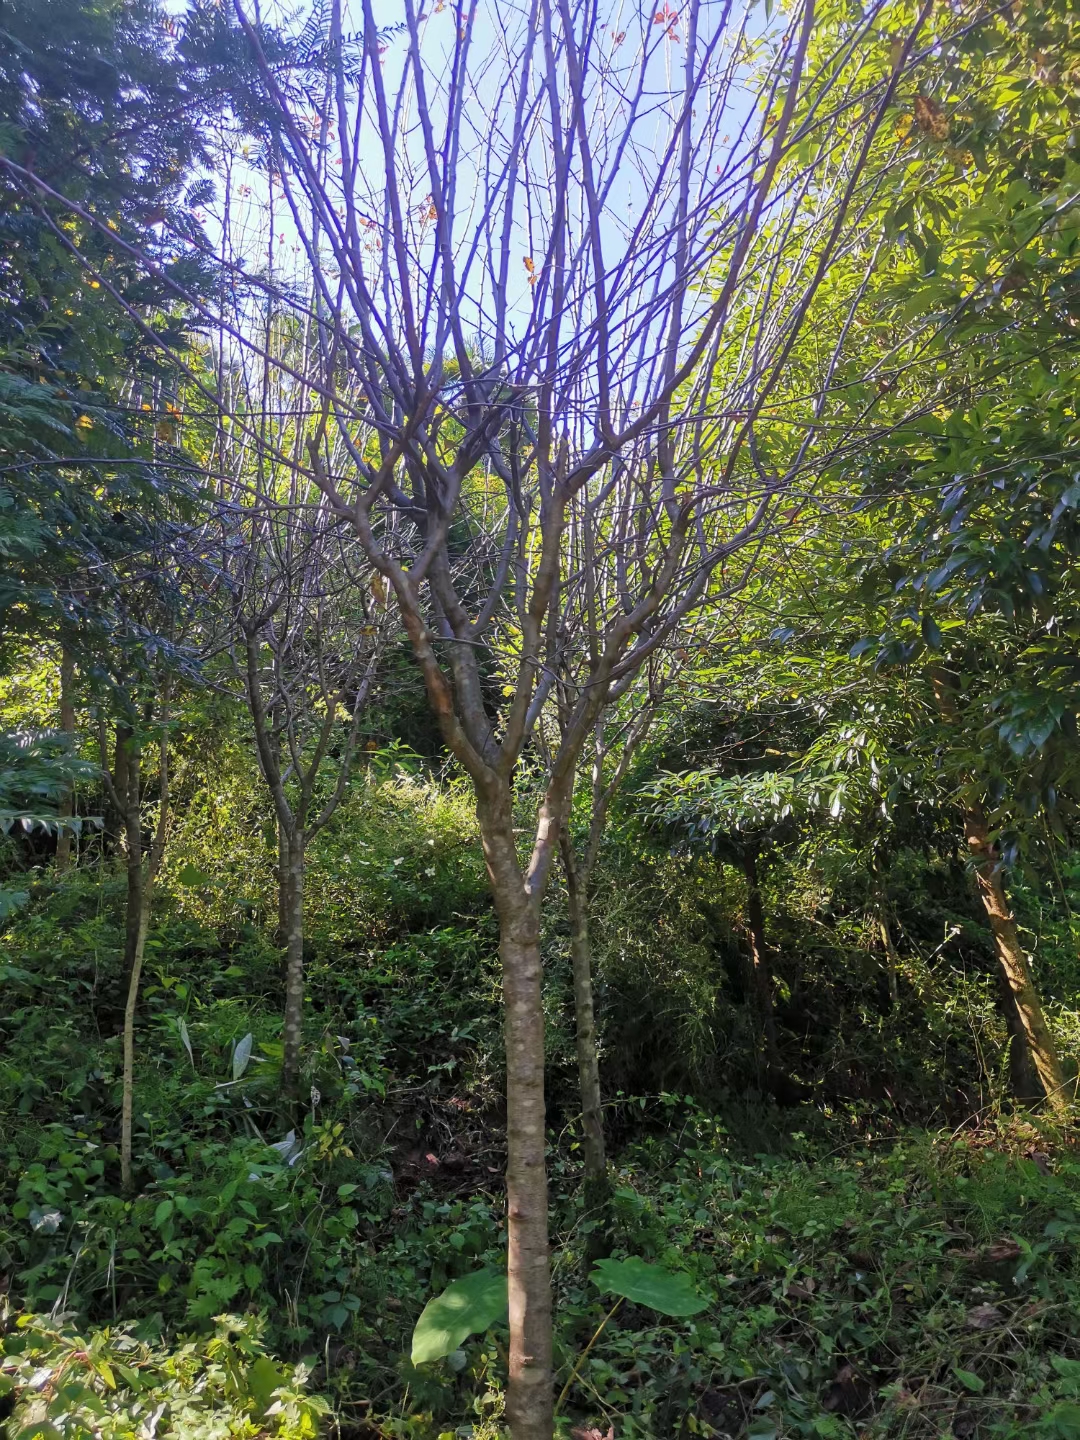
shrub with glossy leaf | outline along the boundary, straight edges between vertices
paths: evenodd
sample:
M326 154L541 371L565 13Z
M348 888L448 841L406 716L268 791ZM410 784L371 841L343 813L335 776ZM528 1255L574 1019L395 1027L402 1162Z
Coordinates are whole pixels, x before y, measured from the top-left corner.
M673 1317L692 1316L707 1308L709 1302L695 1288L687 1275L669 1270L662 1265L645 1262L636 1256L621 1260L603 1259L596 1262L592 1274L594 1282L600 1290L651 1308L662 1314Z
M452 1354L470 1334L486 1332L492 1325L506 1320L508 1304L506 1274L492 1269L485 1269L451 1282L441 1294L429 1301L419 1318L413 1334L411 1358L414 1365L430 1362Z

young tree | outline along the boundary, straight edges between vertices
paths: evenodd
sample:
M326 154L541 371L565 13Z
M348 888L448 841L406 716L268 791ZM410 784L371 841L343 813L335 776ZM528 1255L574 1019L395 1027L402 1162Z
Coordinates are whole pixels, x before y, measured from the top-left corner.
M508 1408L514 1440L547 1440L553 1425L539 915L582 752L609 697L628 684L732 571L753 566L753 544L774 518L775 502L823 435L817 403L805 406L790 464L772 461L766 413L861 196L865 165L913 52L924 14L879 5L835 25L836 49L808 70L807 55L818 18L814 0L802 0L767 31L699 2L623 21L578 0L535 0L523 10L419 12L406 0L394 35L378 32L370 0L361 4L362 34L345 36L340 3L286 44L235 2L238 38L215 32L234 69L239 108L262 140L307 273L302 288L264 279L276 298L317 319L324 362L318 386L332 452L318 420L305 468L393 592L447 746L472 780L499 928L506 1008L510 1350ZM546 762L525 855L515 839L514 780L570 653L595 636L584 682ZM572 561L582 506L592 508L597 610ZM230 339L260 351L257 326ZM248 279L244 256L227 262Z
M333 361L322 384L349 465L337 470L313 452L309 471L392 589L448 748L472 779L499 928L506 1009L510 1354L508 1408L514 1440L539 1440L553 1431L539 914L583 749L612 690L629 682L707 596L711 575L759 534L787 477L752 464L754 426L785 365L859 187L861 167L915 40L911 29L894 50L867 41L877 10L843 40L867 44L867 60L820 84L808 117L795 124L815 6L796 5L783 30L752 45L747 26L694 1L677 16L642 16L627 29L586 5L544 0L484 23L461 10L423 17L405 0L401 32L385 53L367 0L359 42L345 42L340 5L331 5L323 71L313 80L275 65L264 31L236 4L280 156L280 187L317 289L317 311ZM527 853L518 853L513 779L563 666L586 632L597 638L587 675L546 766ZM608 577L593 615L571 558L577 506L601 512L591 565ZM814 144L844 114L844 146ZM711 270L721 275L714 293L702 283Z
M109 799L123 825L127 887L124 952L126 993L122 1035L123 1057L121 1115L121 1182L125 1193L133 1190L134 1025L155 883L164 854L170 811L169 733L172 677L168 672L156 674L141 675L142 684L117 684L112 697L116 709L114 757L110 766L106 715L103 708L98 714L100 773ZM144 752L149 741L157 751L156 773L145 765ZM157 814L150 827L146 826L146 810L155 806Z
M668 678L650 665L641 695L632 692L621 707L612 698L599 710L584 757L587 780L577 782L584 791L584 838L575 836L574 807L569 805L558 840L567 894L575 1019L576 1058L582 1106L584 1184L586 1207L603 1221L610 1197L595 1009L593 950L590 925L592 885L611 806L661 706ZM563 679L558 688L558 719L565 723L573 714L577 688Z
M251 721L259 767L274 806L279 838L278 870L280 934L286 957L282 1092L292 1102L297 1101L304 999L303 932L305 859L310 842L331 820L346 791L353 768L362 718L374 694L390 616L379 590L357 583L364 568L352 531L344 529L320 492L287 474L282 494L280 469L262 455L253 475L245 475L242 446L238 447L235 502L225 508L222 552L228 556L228 584L236 634L236 665Z

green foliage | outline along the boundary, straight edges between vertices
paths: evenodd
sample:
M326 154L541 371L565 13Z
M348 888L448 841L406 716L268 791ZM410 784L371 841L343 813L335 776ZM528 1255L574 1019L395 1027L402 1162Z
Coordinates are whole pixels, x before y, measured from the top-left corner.
M454 1281L440 1294L428 1302L418 1319L412 1338L411 1359L415 1366L452 1355L469 1335L484 1332L494 1325L505 1321L507 1314L507 1282L505 1273L492 1270L482 1270Z
M266 1354L262 1341L262 1324L251 1316L217 1315L212 1336L168 1350L139 1339L130 1326L100 1330L89 1336L39 1316L21 1315L0 1342L0 1393L15 1401L8 1434L21 1440L81 1440L90 1435L107 1440L121 1440L148 1425L163 1425L180 1440L269 1435L285 1440L313 1440L329 1407L320 1396L307 1392L308 1365L279 1366Z
M686 1276L643 1261L635 1256L624 1260L602 1259L593 1267L592 1278L600 1290L646 1306L664 1315L675 1317L695 1315L707 1307L709 1302L696 1291Z

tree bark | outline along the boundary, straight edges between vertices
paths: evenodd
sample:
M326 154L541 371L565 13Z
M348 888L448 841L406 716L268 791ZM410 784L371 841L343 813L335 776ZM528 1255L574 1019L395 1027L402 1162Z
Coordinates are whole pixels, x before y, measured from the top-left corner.
M747 847L743 852L742 861L748 892L748 928L750 944L750 969L751 993L758 1023L761 1029L767 1073L774 1075L780 1072L780 1060L768 962L763 901L760 888L756 852Z
M112 767L112 784L108 809L112 812L106 834L107 852L114 855L126 841L129 782L128 778L129 762L129 748L133 738L131 729L118 721L116 725L114 755ZM104 769L107 763L104 751L100 760Z
M141 758L138 743L129 733L124 749L122 779L125 789L115 786L125 808L124 819L127 888L125 914L124 970L129 980L136 966L145 888L145 877L143 861L143 838L141 816ZM118 761L121 752L119 742L117 748Z
M142 819L142 775L140 746L132 736L129 743L123 775L127 788L126 795L118 790L115 779L112 786L118 800L127 802L125 811L128 848L128 905L125 948L128 981L123 1030L123 1060L121 1126L121 1184L126 1194L133 1189L133 1162L134 1024L150 917L153 888L165 848L170 798L168 749L169 683L165 680L162 696L162 726L159 750L159 779L160 791L158 820L147 846L144 842Z
M284 826L277 820L277 846L278 858L276 875L278 894L277 942L283 951L287 949L290 907L289 902L289 856L288 837Z
M288 838L287 895L286 963L282 1077L282 1090L286 1100L296 1104L299 1100L299 1076L303 1029L304 975L303 932L305 842L304 831L298 826Z
M581 874L569 838L564 835L560 841L567 886L575 1014L577 1067L582 1105L583 1149L586 1207L591 1210L603 1205L607 1198L608 1180L595 1018L588 899L585 880Z
M74 687L74 656L68 643L62 638L61 643L60 676L60 729L66 735L74 738L75 728ZM74 784L69 782L65 787L57 805L57 813L61 824L58 830L55 859L57 873L63 873L70 867L73 835L70 827L62 822L71 820L74 814Z
M147 881L140 889L136 931L129 972L123 1031L123 1063L121 1129L121 1182L124 1193L130 1193L133 1187L133 1114L134 1054L134 1025L149 922L152 882Z
M1027 1051L1025 1056L1009 1055L1012 1084L1029 1087L1027 1058L1050 1109L1059 1114L1067 1109L1064 1078L1056 1048L1005 891L999 860L991 843L987 824L980 806L969 806L965 816L966 839L973 862L978 889L990 924L1003 983L1007 1024L1011 1035L1011 1050Z
M899 1003L898 981L899 957L891 932L885 902L881 899L878 908L878 924L886 958L886 971L891 1009L895 1010Z
M507 1199L510 1344L507 1413L513 1440L550 1440L553 1431L552 1324L546 1165L546 1122L544 1076L544 1028L538 898L527 893L516 851L508 785L493 786L477 800L483 846L499 924L504 997L507 1086Z

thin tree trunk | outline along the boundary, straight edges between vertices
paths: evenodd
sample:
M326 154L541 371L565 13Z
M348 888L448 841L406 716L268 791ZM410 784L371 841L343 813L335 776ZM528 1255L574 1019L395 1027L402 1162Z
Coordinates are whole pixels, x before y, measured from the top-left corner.
M592 958L586 885L573 852L572 843L564 833L560 843L567 887L576 1030L576 1053L582 1108L586 1206L590 1210L605 1203L609 1189L602 1109L592 975Z
M990 924L1005 991L1006 1020L1012 1037L1011 1047L1025 1049L1051 1110L1062 1113L1067 1107L1063 1075L1054 1040L1045 1016L1005 890L998 858L990 841L988 827L981 807L973 806L966 811L965 828L969 851L972 856L978 889ZM1011 1076L1014 1084L1028 1085L1025 1075L1026 1059L1011 1058Z
M60 677L60 729L66 735L73 738L75 731L74 686L74 656L66 640L61 639ZM58 829L55 862L57 873L63 873L70 867L72 850L72 829L63 821L70 821L74 814L74 784L69 782L58 800L57 813L61 823Z
M144 877L145 883L141 886L134 948L129 973L123 1032L123 1064L121 1130L121 1181L124 1193L130 1193L133 1188L133 1096L134 1074L134 1025L150 915L152 883Z
M880 900L878 911L878 924L886 958L886 970L891 1008L895 1009L899 1004L898 983L899 957L892 936L884 901Z
M295 1102L299 1099L298 1089L303 1028L304 978L303 931L305 840L303 829L297 828L288 839L286 965L282 1091L288 1101Z
M1025 1099L1041 1090L1052 1110L1059 1113L1066 1109L1064 1079L1056 1049L1020 939L1004 885L998 856L991 842L983 808L976 801L965 810L965 835L973 862L977 886L992 932L999 965L999 981L1006 1024L1010 1035L1010 1082L1017 1099ZM936 701L945 720L958 725L960 719L957 676L940 663L930 668L930 679Z
M768 962L763 901L760 888L756 855L752 849L748 848L743 852L742 863L748 890L748 927L750 943L750 968L751 990L756 1015L763 1037L767 1072L776 1075L781 1069Z
M141 816L141 757L137 743L132 739L125 748L124 781L127 790L117 790L126 807L125 822L127 891L125 913L125 937L124 964L125 974L130 978L136 965L145 888L145 876L143 862L143 840Z
M552 1325L546 1162L546 1122L544 1080L544 1027L538 901L527 894L516 855L509 788L479 798L478 807L484 851L499 924L504 997L507 1086L507 1148L508 1281L510 1338L507 1415L513 1440L551 1440L553 1431Z
M277 875L278 905L277 942L284 952L287 946L290 908L289 899L289 850L286 830L279 820L277 824L277 848L278 852Z
M143 838L141 753L137 744L132 744L126 765L128 857L128 908L126 946L128 965L128 983L124 1017L121 1128L121 1178L123 1191L130 1192L133 1187L133 1163L134 1025L150 918L153 889L165 849L170 799L168 755L169 682L165 679L162 695L162 727L159 748L159 812L156 826L146 845ZM134 928L132 924L132 905L136 906ZM133 856L139 859L133 867Z
M1009 1067L1009 1089L1014 1098L1026 1104L1037 1104L1043 1099L1044 1093L1027 1040L1020 1010L1005 973L999 965L997 979L997 992L1009 1039L1008 1061Z
M109 853L115 854L126 839L129 781L128 776L130 756L129 751L133 736L130 728L117 721L116 726L114 756L112 768L112 793L109 808L112 812L111 821L108 827L107 836ZM106 765L106 756L102 753L102 766Z

